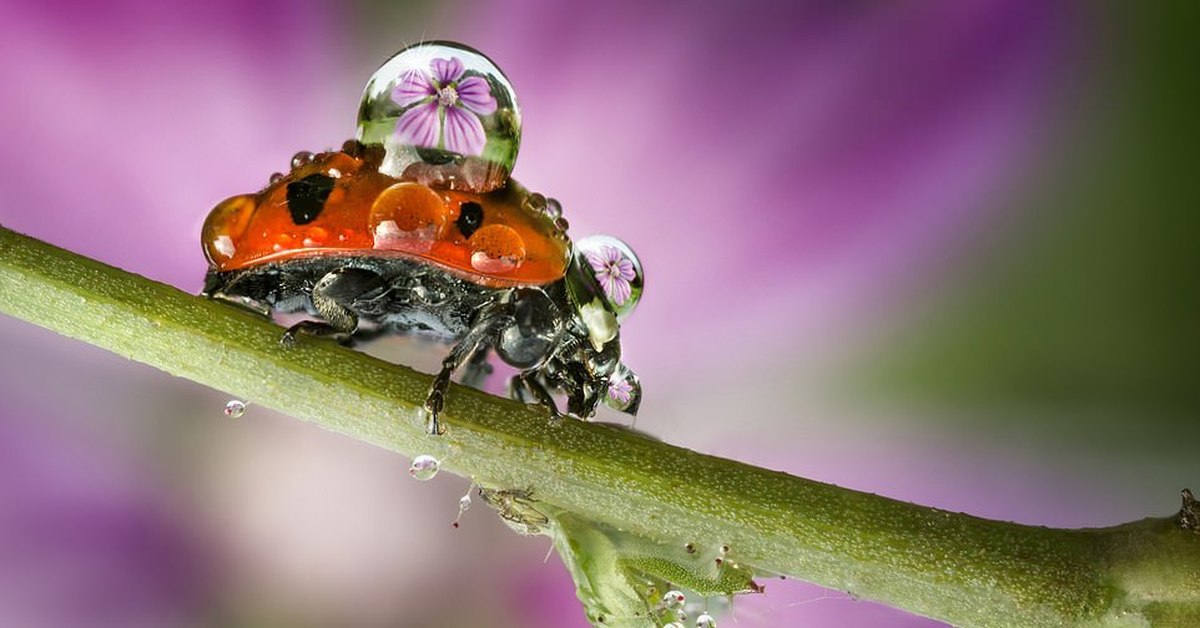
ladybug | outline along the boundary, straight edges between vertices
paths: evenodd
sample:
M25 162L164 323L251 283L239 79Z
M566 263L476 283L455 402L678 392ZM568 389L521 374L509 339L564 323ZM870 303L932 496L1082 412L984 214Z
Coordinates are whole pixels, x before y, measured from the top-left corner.
M333 338L348 344L386 334L422 335L451 346L424 402L429 433L443 433L438 420L452 375L462 367L465 381L474 382L487 374L490 351L519 371L508 383L513 398L546 406L554 416L561 416L554 395L565 395L568 413L585 420L593 415L600 403L634 415L642 399L639 378L621 362L619 323L632 311L643 291L644 277L639 259L625 243L605 235L571 241L559 204L509 178L520 139L520 119L511 85L495 64L475 50L449 42L428 42L407 48L388 60L368 82L360 109L357 137L335 151L296 154L288 173L272 175L265 189L221 201L207 217L200 238L209 265L203 295L254 309L262 314L303 312L312 317L287 328L280 342L291 347L301 335Z

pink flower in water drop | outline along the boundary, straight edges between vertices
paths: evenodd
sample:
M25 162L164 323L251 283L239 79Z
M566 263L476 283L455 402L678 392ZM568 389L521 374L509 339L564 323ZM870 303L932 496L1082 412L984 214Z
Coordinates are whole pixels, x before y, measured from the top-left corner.
M633 388L631 383L626 379L619 379L611 382L608 389L608 394L610 398L619 403L624 404L628 404L632 398L632 394Z
M402 114L397 123L395 132L400 141L424 147L438 147L440 136L445 150L467 155L481 155L487 139L484 128L478 116L493 114L497 108L497 103L486 80L478 76L463 77L464 67L460 60L454 57L447 59L435 59L429 64L432 76L421 70L409 71L393 89L391 95L393 101L403 107L414 105Z
M636 277L636 271L632 261L625 256L619 249L609 246L601 246L598 252L587 252L585 255L597 278L609 299L617 306L621 306L630 298L632 291L631 283Z

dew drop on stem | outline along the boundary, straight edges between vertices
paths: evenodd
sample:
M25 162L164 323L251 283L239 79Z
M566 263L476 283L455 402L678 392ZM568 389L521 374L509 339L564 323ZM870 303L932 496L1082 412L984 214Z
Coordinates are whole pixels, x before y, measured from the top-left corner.
M409 471L410 475L414 478L420 481L427 481L433 479L438 473L440 469L440 461L436 458L430 455L419 455L413 459Z
M457 528L459 527L459 523L464 513L470 508L472 501L470 494L470 489L468 492L461 497L458 504L458 512L456 517L452 523L452 527Z
M239 418L243 416L245 412L246 406L245 402L235 399L229 401L224 408L224 414L231 418Z

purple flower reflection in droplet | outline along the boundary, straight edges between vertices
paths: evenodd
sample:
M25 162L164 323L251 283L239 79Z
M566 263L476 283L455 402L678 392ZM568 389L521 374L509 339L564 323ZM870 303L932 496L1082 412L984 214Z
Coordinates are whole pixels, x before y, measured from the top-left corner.
M436 147L442 136L446 150L467 155L481 155L486 144L486 133L478 116L494 113L498 105L486 80L477 76L462 77L465 71L461 61L454 57L448 59L436 58L430 64L431 76L420 70L410 71L392 90L392 100L398 105L410 108L402 114L397 122L395 133L401 141L425 147Z
M636 278L636 273L633 263L617 248L609 246L602 246L598 252L587 252L585 255L597 278L609 299L617 306L624 305L632 293L631 282Z
M609 397L622 404L628 404L632 397L632 385L627 379L621 379L611 382L608 391Z

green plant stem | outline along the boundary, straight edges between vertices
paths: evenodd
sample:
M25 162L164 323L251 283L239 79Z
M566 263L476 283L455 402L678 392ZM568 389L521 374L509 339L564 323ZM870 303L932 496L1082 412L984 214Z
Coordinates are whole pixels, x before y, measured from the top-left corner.
M1104 529L1060 530L987 520L845 489L682 449L625 430L574 420L552 420L544 411L462 387L452 388L444 415L447 433L439 438L424 434L421 406L432 377L323 341L306 339L290 350L279 346L281 328L251 313L186 293L0 228L0 311L166 371L406 455L429 453L443 459L445 468L489 486L529 488L537 502L654 542L710 548L730 545L729 559L765 572L799 578L961 625L1200 625L1200 535L1179 525L1177 517L1149 519Z

